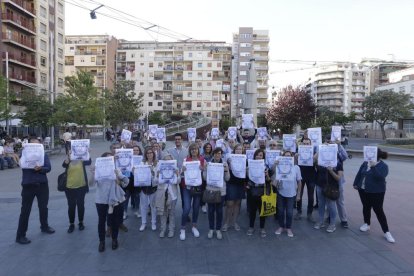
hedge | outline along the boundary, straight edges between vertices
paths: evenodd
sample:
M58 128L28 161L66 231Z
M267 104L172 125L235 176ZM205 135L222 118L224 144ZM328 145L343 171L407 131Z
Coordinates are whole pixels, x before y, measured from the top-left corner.
M398 145L407 145L414 144L414 139L412 138L387 138L386 141L387 144Z

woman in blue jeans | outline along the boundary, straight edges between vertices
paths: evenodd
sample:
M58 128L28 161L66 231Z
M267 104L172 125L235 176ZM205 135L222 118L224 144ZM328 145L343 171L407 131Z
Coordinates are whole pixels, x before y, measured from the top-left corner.
M207 172L209 163L205 164L205 169L203 173L203 177L207 180L206 190L211 191L219 191L221 195L221 199L220 203L208 203L208 210L209 228L208 237L210 240L213 236L215 229L216 233L217 239L221 240L222 238L221 228L223 219L223 208L224 200L226 193L226 181L230 180L230 175L229 171L228 164L222 160L223 150L218 147L213 152L213 158L210 163L219 163L223 164L223 168L224 172L223 177L223 187L218 187L214 185L207 179Z
M185 240L186 238L185 228L191 208L193 209L192 218L192 232L194 237L198 238L200 234L197 228L197 223L200 205L202 193L201 190L201 182L200 186L194 187L186 186L185 182L185 178L183 178L181 184L181 188L183 200L183 210L181 222L180 240ZM202 173L204 166L205 161L203 157L199 153L199 148L197 144L194 143L189 146L188 150L189 152L188 156L185 160L186 162L195 161L200 161L200 174ZM185 172L186 168L184 162L182 169L183 172Z
M294 165L292 174L294 178L287 180L278 180L276 186L278 191L277 194L277 212L279 227L275 232L276 235L280 235L285 229L289 238L294 236L292 231L293 209L295 201L299 201L302 187L301 182L302 177L301 176L300 168L296 165ZM294 157L290 151L285 151L283 156L288 157ZM275 161L276 167L279 163L279 161ZM277 173L277 169L275 173Z

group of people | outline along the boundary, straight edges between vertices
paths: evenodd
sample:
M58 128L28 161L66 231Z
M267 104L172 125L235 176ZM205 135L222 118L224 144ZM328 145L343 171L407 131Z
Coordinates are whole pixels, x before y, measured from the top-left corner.
M115 170L115 179L88 179L85 166L91 165L92 161L72 161L68 157L63 163L67 176L66 194L68 205L69 228L66 232L71 233L75 230L75 214L78 209L78 230L84 230L84 199L89 187L96 186L95 202L98 215L99 252L105 251L105 237L112 236L112 250L118 249L118 233L120 229L129 231L123 223L127 216L129 200L137 210L136 215L142 220L138 231L145 231L149 226L154 231L158 230L156 218L160 217L159 238L174 237L176 232L175 220L178 198L181 198L181 217L179 229L179 240L186 241L188 225L194 238L200 237L198 222L200 208L208 213L209 230L206 237L222 240L224 232L231 230L241 231L239 215L243 199L246 199L247 209L249 216L249 226L246 232L249 237L255 233L256 218L259 213L259 234L264 239L267 234L265 228L266 216L260 214L263 208L262 196L273 192L277 193L276 207L277 211L275 216L279 224L274 233L279 236L284 232L290 237L294 237L292 221L302 219L302 200L305 186L307 190L307 220L313 223L315 229L325 228L328 233L335 232L338 214L342 227L348 228L348 220L344 202L343 186L345 182L343 164L347 157L346 152L338 142L325 139L325 143L338 143L337 167L325 167L318 165L318 152L314 153L314 166L298 166L297 161L298 153L282 149L276 140L270 138L260 139L256 129L243 129L239 128L236 139L229 139L227 131L222 137L209 136L205 141L196 136L194 141L189 143L188 148L183 146L184 136L180 132L174 135L174 147L165 149L163 143L158 143L155 138L143 139L143 150L137 143L116 142L112 144L109 152L102 153L102 157L112 156L116 159L116 150L122 148L132 148L134 155L142 156L142 164L151 167L151 185L143 187L134 185L134 170L130 171ZM364 224L359 229L367 232L370 228L371 208L376 214L388 242L396 242L389 231L383 207L388 167L383 161L388 156L378 148L378 161L363 162L353 184L354 188L358 190L363 207ZM22 194L22 207L16 239L17 243L26 244L31 242L26 236L29 215L34 196L38 197L42 233L52 233L55 231L48 225L47 218L48 183L46 175L51 168L46 154L44 165L33 169L23 169ZM240 176L233 167L232 155L246 155L248 150L254 150L252 160L266 160L267 150L281 150L280 156L293 157L295 161L293 179L280 180L277 176L279 161L270 164L265 161L262 182L250 175L247 168L245 176ZM160 160L176 160L173 177L166 183L159 183ZM202 183L198 186L186 184L187 163L197 161ZM219 165L222 170L222 185L218 186L209 179L208 168ZM334 200L327 197L324 192L324 187L333 183L339 187L339 197ZM306 132L297 144L312 145ZM312 217L316 191L317 218ZM40 142L35 139L30 139L32 143ZM248 159L245 167L249 166Z

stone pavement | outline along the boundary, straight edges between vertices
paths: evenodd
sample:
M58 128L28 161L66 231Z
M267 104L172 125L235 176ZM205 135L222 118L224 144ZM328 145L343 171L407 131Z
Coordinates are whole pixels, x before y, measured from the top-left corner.
M261 239L257 230L251 238L246 235L248 220L244 201L239 221L243 231L237 232L232 229L225 233L222 241L207 238L208 224L207 215L200 213L199 220L200 238L194 238L188 228L186 241L180 241L177 232L174 238L158 239L158 231L154 232L149 229L143 232L138 231L140 222L133 214L133 210L128 210L129 217L125 222L129 229L127 233L121 232L119 237L120 245L118 250L112 251L109 245L104 253L98 253L97 217L94 201L94 190L87 194L85 221L86 228L83 232L76 230L71 234L66 233L68 225L66 200L63 194L56 191L56 177L62 170L60 166L64 156L51 156L53 170L49 177L50 183L51 199L49 203L49 224L57 230L53 235L42 234L39 228L37 204L34 202L27 237L33 241L28 245L19 245L14 242L20 206L19 194L21 173L19 169L0 171L0 219L2 223L0 241L0 275L184 275L205 274L214 275L388 275L414 275L414 200L412 163L399 161L388 161L390 172L385 203L385 210L389 223L391 232L397 241L394 245L386 242L374 213L370 233L363 233L358 230L362 220L362 207L357 194L351 184L361 161L359 157L345 162L345 173L347 181L345 192L350 228L345 230L338 225L337 231L331 234L320 230L316 230L304 219L293 223L294 238L288 238L286 234L276 237L273 233L277 226L273 218L268 218L266 224L267 238ZM94 158L106 150L109 144L102 142L94 142L91 154ZM180 204L177 204L176 222L178 226L181 213Z

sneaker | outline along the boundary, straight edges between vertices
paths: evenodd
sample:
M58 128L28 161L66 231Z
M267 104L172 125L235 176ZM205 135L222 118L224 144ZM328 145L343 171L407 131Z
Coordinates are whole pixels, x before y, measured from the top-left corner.
M141 218L141 216L140 211L137 211L134 213L137 218Z
M248 236L252 236L254 232L254 228L249 228L247 232L247 234Z
M74 231L75 227L75 225L74 224L70 224L69 229L68 227L67 233L72 233Z
M369 225L365 223L360 227L360 231L365 232L369 231L370 229L370 225Z
M384 235L384 236L388 242L393 243L395 243L395 239L393 237L390 232L386 232Z
M279 227L275 232L276 235L280 235L282 233L284 229L281 227Z
M216 230L216 235L218 240L221 240L223 238L222 234L220 230Z
M202 207L202 211L204 214L207 213L207 205L203 205Z
M301 213L297 212L295 216L294 215L294 220L300 220L301 218Z
M214 238L213 237L214 230L213 232L213 230L209 230L207 238L208 237L210 239Z
M123 215L123 220L126 220L127 218L128 217L126 212L124 212Z
M312 215L313 214L308 214L307 216L307 220L312 223L315 223L316 222Z
M317 222L316 224L315 222L314 229L320 229L325 227L325 224L323 223Z
M265 229L261 229L260 234L262 238L265 238L266 237L266 233Z
M181 241L184 241L186 238L185 230L183 229L180 230L180 235L179 236Z
M198 238L200 235L200 234L197 228L193 226L192 228L192 232L194 236L194 237Z
M174 231L170 230L168 233L168 238L170 238L174 237Z
M16 243L23 244L21 245L29 244L31 241L24 236L20 237L17 237L16 239Z
M333 224L331 225L329 225L326 230L328 233L332 233L336 230L336 226Z
M341 225L343 228L348 228L349 226L347 221L343 221L342 220Z
M165 236L165 231L161 231L159 235L160 238L164 238Z
M146 226L146 224L142 224L139 229L140 232L141 230L141 232L145 230Z
M153 223L151 229L154 231L156 231L157 227L155 223Z
M228 231L228 227L229 229L228 224L224 224L222 227L222 231L224 232Z
M79 230L82 231L86 228L85 227L83 223L81 221L78 225Z
M236 223L234 224L234 228L236 231L240 231L241 230L240 226Z
M294 236L294 235L291 229L287 229L287 236L291 238L295 237Z

